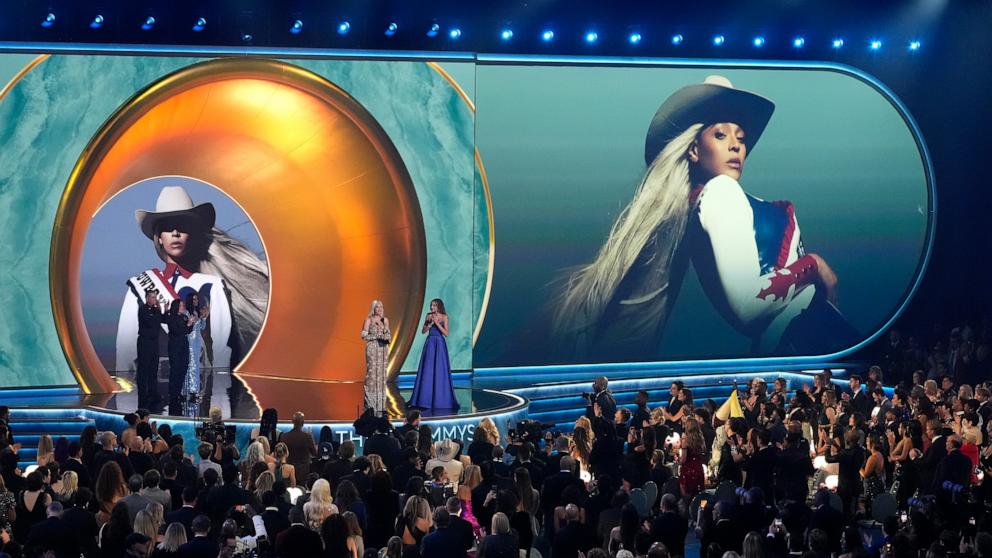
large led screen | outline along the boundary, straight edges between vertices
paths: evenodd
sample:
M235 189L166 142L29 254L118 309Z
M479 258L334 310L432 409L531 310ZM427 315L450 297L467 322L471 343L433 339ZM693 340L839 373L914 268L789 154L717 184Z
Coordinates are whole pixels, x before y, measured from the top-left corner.
M0 54L0 184L0 274L7 287L0 294L16 323L0 332L0 381L9 386L80 384L90 393L117 389L112 377L135 370L136 310L148 286L156 286L163 308L174 300L210 307L203 363L238 374L257 395L276 391L273 379L361 383L365 370L361 325L374 300L381 300L395 328L389 353L390 377L416 372L422 344L421 324L433 298L442 299L450 317L451 368L676 361L829 355L849 350L877 333L905 304L922 273L932 232L932 186L924 147L908 116L882 86L848 69L829 67L756 67L652 63L613 65L561 58L552 64L481 56L461 62L74 55L33 56Z

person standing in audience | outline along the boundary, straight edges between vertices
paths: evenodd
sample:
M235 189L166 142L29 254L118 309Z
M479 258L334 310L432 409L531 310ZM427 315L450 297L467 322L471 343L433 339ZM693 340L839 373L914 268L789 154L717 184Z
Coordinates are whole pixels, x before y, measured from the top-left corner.
M216 558L220 551L220 547L214 538L210 537L211 523L211 519L207 516L202 514L195 517L192 523L193 538L179 547L179 554L185 558Z
M284 444L289 453L284 462L292 465L295 470L295 476L294 483L288 486L295 486L295 482L301 479L305 480L309 478L311 461L317 454L315 442L311 433L303 430L305 419L304 414L298 411L292 416L293 429L280 435L280 443ZM280 475L276 474L276 480L280 480Z
M509 521L507 517L504 513L500 512L493 515L491 527L491 534L484 538L479 547L477 554L477 558L519 558L519 548L516 538L511 530ZM552 553L552 558L558 558L558 554Z
M166 529L163 541L156 546L152 554L152 558L181 558L180 549L187 541L187 537L186 530L182 524L178 523L170 523Z

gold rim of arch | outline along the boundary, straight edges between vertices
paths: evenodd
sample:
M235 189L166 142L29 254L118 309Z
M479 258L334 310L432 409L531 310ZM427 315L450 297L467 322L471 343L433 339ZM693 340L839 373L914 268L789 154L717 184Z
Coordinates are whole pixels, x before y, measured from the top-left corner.
M231 66L234 72L266 77L278 83L298 87L305 84L304 91L336 107L363 132L382 157L386 170L395 184L409 184L412 193L412 183L399 155L391 141L372 116L368 115L370 122L357 119L357 115L369 112L345 91L325 78L305 69L285 62L269 60L209 59L180 69L152 83L120 106L108 119L82 152L69 178L61 199L55 221L50 262L50 286L57 331L71 368L85 392L111 392L115 386L107 373L97 374L94 370L103 371L103 366L92 366L91 343L86 343L87 336L65 335L69 331L76 331L79 320L70 304L78 297L75 287L55 278L67 276L74 271L67 268L72 240L64 231L74 225L85 188L96 168L95 164L123 131L122 122L130 123L138 115L144 114L162 95L191 84L209 81L209 70L219 66ZM395 341L389 359L390 377L395 378L411 347L424 295L421 291L411 303L417 310L409 315L415 319L405 327L411 334ZM414 251L420 254L420 261L426 261L426 251L421 232ZM423 223L416 197L413 192L410 199L416 207L413 217L423 231ZM260 340L272 310L271 299L259 335ZM426 267L417 272L422 286L426 280ZM244 363L253 351L248 351Z

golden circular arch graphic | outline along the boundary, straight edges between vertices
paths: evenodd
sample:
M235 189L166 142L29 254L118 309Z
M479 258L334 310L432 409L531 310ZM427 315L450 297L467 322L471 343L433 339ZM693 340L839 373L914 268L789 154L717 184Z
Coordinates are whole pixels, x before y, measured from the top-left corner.
M394 379L415 338L426 286L426 244L423 220L412 181L396 148L369 112L338 86L312 72L287 63L260 59L221 59L199 63L170 74L135 95L111 116L82 153L69 179L56 216L52 242L50 283L56 324L66 357L87 393L112 391L115 385L97 357L83 321L78 283L82 250L90 220L101 205L127 186L152 176L186 175L218 187L248 213L265 245L270 273L270 293L265 323L254 346L235 370L251 389L254 377L360 383L364 376L364 343L358 335L372 299L382 299L394 328L388 368ZM293 390L252 390L262 406L292 407ZM328 407L354 402L327 400Z

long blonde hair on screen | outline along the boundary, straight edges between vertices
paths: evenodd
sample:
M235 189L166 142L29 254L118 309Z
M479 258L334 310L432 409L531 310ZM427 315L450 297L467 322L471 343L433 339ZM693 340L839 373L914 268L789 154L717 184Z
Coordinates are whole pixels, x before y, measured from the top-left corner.
M666 225L666 235L671 235L672 241L678 243L684 234L688 218L689 194L691 187L688 151L703 128L703 124L694 124L665 145L647 169L632 199L619 215L608 237L592 263L577 270L569 276L554 317L554 330L567 336L593 325L601 318L619 285L660 226Z

